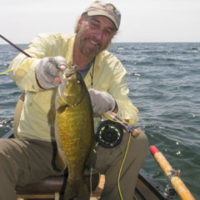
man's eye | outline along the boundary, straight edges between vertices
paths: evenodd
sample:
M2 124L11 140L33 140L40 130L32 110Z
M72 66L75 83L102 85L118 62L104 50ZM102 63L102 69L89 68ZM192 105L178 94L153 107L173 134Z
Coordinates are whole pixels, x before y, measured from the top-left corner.
M104 33L105 35L110 36L114 33L110 30L105 30Z
M106 35L111 35L112 34L111 31L107 30L105 32Z
M92 22L90 23L91 27L95 28L98 27L98 24L94 22Z

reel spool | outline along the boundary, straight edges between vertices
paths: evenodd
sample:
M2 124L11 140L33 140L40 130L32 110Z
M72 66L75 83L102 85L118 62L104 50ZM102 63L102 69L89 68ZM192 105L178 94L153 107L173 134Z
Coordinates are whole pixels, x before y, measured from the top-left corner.
M116 122L114 122L110 120L105 120L100 122L97 128L96 135L96 141L102 146L106 148L112 148L120 144L121 141L123 136L123 129L122 125Z

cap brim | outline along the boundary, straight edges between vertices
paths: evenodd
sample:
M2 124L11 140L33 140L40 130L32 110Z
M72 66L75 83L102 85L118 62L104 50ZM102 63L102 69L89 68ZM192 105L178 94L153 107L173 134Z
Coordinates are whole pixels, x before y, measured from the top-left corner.
M117 29L119 28L118 24L113 16L108 14L108 13L102 10L94 11L90 10L92 11L89 11L87 12L88 16L104 16L108 18L113 22Z

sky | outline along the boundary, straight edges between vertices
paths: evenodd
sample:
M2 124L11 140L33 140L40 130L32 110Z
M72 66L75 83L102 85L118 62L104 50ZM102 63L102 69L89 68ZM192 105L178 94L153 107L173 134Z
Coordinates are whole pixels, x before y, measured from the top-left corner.
M120 11L122 15L121 25L119 30L113 41L116 42L200 42L200 0L110 0ZM23 43L29 43L37 34L45 32L57 32L68 33L70 34L74 32L74 26L82 12L91 4L93 0L0 0L0 33L16 44ZM0 43L5 43L1 38L0 39Z

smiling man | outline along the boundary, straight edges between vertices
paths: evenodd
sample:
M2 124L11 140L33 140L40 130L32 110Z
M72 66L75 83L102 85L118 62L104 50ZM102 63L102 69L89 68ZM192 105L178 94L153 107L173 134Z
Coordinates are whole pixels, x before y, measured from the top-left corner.
M21 90L25 91L25 100L22 108L17 131L17 138L11 139L0 139L0 174L1 180L0 195L0 199L7 199L11 200L16 199L15 185L22 185L35 182L50 175L60 174L61 172L56 169L53 163L56 143L54 129L54 105L56 89L60 82L59 77L60 71L64 70L68 65L74 64L83 76L87 87L88 87L93 109L95 126L99 123L102 115L108 111L113 111L119 117L134 126L138 119L138 110L131 102L128 96L129 92L126 82L126 70L118 59L107 50L108 47L113 37L118 31L120 24L121 14L113 4L99 1L95 1L81 15L76 25L75 34L71 35L58 33L54 34L48 33L38 35L31 43L26 52L30 54L33 58L29 58L20 53L10 64L11 71L10 76L16 83ZM143 132L139 131L141 133L137 136L131 136L130 141L129 140L128 134L124 133L121 141L114 147L111 145L106 147L100 143L96 148L96 156L95 171L105 175L105 186L101 196L101 200L117 200L121 199L118 185L118 176L122 163L128 142L130 143L129 149L123 169L121 172L120 185L121 192L123 199L130 200L134 199L134 190L137 180L138 173L146 156L148 144L147 138Z
M95 56L101 51L107 48L107 47L117 30L113 22L106 17L102 16L89 16L86 12L80 19L78 23L77 29L77 33L75 43L75 52L74 56L76 56L78 53L92 60L94 56Z

